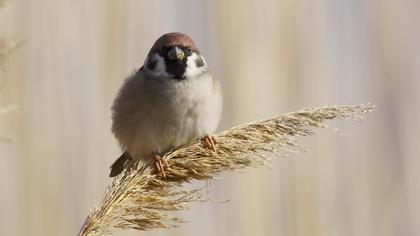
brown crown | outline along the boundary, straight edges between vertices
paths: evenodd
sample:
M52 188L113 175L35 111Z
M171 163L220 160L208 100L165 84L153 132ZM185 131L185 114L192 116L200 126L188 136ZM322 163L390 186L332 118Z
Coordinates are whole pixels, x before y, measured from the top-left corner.
M163 35L159 38L158 38L149 52L148 55L150 55L154 53L159 52L162 47L179 46L192 48L192 51L199 53L198 49L191 38L187 35L182 33L176 32L171 32L173 33L168 33Z

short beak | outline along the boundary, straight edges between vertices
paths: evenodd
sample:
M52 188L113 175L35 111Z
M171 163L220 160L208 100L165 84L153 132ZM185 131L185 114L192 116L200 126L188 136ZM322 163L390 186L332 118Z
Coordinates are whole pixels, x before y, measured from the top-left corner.
M172 48L171 48L168 53L168 58L171 60L180 60L180 61L184 59L185 55L183 51L183 50L176 46Z

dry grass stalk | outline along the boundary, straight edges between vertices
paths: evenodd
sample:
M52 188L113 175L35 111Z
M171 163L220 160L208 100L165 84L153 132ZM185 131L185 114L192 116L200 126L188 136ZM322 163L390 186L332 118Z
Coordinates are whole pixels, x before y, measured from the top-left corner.
M3 69L4 66L7 58L18 46L15 42L11 42L11 40L7 40L2 37L0 39L0 69ZM2 25L3 21L2 21L5 14L6 13L11 9L11 4L6 4L6 0L0 0L0 26Z
M301 150L298 137L313 135L312 127L326 128L324 121L334 119L344 119L361 120L363 114L372 111L374 107L370 105L359 105L355 106L332 106L319 108L307 109L282 115L269 119L239 126L223 132L215 136L218 141L216 154L205 148L199 140L165 155L170 167L167 172L167 178L163 179L154 173L152 168L146 167L135 170L126 171L116 178L108 189L101 204L90 213L81 229L79 235L102 235L110 232L111 228L146 230L173 227L184 220L172 216L169 212L187 209L187 203L201 199L200 190L184 191L178 189L183 183L195 180L211 179L222 172L265 165L267 158L270 154L284 155Z
M4 67L10 54L20 47L22 43L21 42L17 42L9 39L7 41L3 36L0 40L0 69L4 69ZM0 0L0 27L2 23L3 23L2 18L9 13L12 8L13 8L14 4L8 1L4 0Z
M0 69L4 69L3 68L6 63L8 56L18 48L21 46L20 44L15 42L11 40L6 41L5 39L0 39Z
M16 43L10 40L8 41L3 38L0 38L0 94L3 90L4 83L5 83L1 73L2 73L8 57L13 51L19 47L20 46ZM1 119L3 115L9 114L13 112L17 109L17 106L13 105L3 105L3 103L0 107L0 119ZM0 27L2 24L2 18L7 11L8 10L10 10L12 5L7 3L5 0L0 0ZM8 143L13 141L13 138L9 137L4 137L1 133L0 135L0 143Z

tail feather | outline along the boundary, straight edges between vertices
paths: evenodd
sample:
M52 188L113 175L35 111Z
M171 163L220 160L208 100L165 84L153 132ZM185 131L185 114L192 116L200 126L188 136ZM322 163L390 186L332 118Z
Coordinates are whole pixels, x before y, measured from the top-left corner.
M109 175L109 177L114 177L121 173L127 165L131 162L131 158L129 154L126 152L124 152L110 167L111 171Z

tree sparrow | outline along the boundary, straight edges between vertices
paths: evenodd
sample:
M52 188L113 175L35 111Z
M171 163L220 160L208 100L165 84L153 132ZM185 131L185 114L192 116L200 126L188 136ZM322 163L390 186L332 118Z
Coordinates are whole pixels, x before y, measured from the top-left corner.
M157 39L147 56L143 66L135 73L126 79L115 98L112 108L112 130L124 153L111 165L110 177L114 177L123 171L123 169L138 161L145 163L154 161L156 168L162 176L166 178L165 169L168 165L161 157L164 153L201 138L209 149L215 151L215 140L211 135L217 128L222 113L222 90L219 81L209 70L205 61L200 52L190 37L181 33L167 33Z

